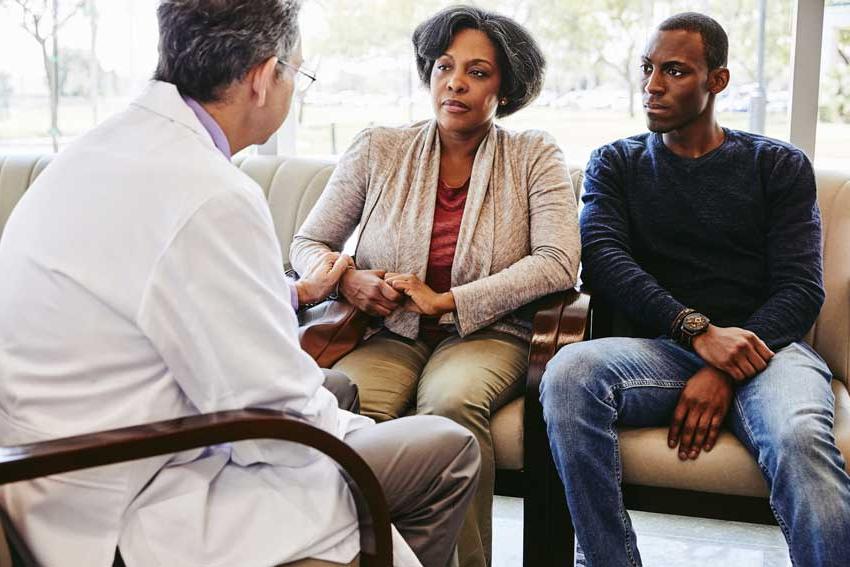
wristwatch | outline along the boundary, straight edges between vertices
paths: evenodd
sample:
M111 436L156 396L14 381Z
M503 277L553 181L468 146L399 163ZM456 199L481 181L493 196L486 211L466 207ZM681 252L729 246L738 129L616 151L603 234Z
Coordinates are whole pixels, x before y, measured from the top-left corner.
M710 319L701 313L695 311L687 314L683 319L680 326L679 343L688 348L692 347L693 338L707 331L710 324Z

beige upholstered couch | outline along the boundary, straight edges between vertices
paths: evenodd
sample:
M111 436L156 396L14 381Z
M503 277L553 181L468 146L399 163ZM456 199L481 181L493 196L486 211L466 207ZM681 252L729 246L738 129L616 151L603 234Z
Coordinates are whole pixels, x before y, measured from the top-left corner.
M497 411L492 420L498 474L497 492L525 496L524 562L526 566L564 565L572 557L571 528L562 491L552 468L536 400L537 386L545 362L561 346L586 336L587 297L565 295L563 299L538 311L530 356L528 392ZM765 499L767 489L755 462L731 434L723 433L715 449L694 462L679 462L674 452L667 449L664 428L623 430L621 443L627 501L632 508L755 521L770 521L771 517ZM850 172L817 172L819 199L824 219L826 302L809 341L829 364L837 379L832 383L836 398L836 434L841 451L850 458L850 399L847 382L850 371ZM266 191L285 261L294 231L300 226L323 189L333 169L333 162L306 158L248 157L234 162ZM0 157L0 237L10 210L49 161L48 157ZM572 168L574 186L581 188L582 169Z

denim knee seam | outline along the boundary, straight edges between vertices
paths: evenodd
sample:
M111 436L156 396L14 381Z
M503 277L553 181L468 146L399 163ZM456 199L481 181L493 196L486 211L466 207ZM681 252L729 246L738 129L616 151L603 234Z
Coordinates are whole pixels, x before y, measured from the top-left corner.
M613 441L615 449L615 467L617 479L617 485L620 520L624 532L628 534L630 530L627 513L624 504L624 498L622 488L622 464L620 454L620 450L619 437L615 428L612 426L607 430ZM612 387L605 399L605 403L612 407L615 407L613 402L616 391L626 389L632 386L630 382L629 385L623 384ZM628 535L625 539L626 553L632 566L639 567L639 563L635 559L634 553ZM648 382L644 380L633 381L635 386L640 385L638 382ZM656 384L644 384L653 386Z
M768 484L769 492L768 504L779 526L782 531L786 541L790 542L790 531L786 523L774 505L772 495L772 480L769 475L767 468L762 460L761 453L758 452L756 462L765 480ZM736 397L734 402L740 416L743 429L747 437L747 441L750 447L755 451L757 446L755 440L752 430L746 417L740 400ZM789 556L793 566L798 565L789 546Z
M604 400L606 404L615 409L614 398L618 392L638 387L642 388L681 389L686 382L678 380L632 379L612 386ZM615 448L615 456L619 512L621 524L624 531L627 535L630 531L627 513L624 504L622 485L622 466L619 439L616 429L612 426L607 430L613 441ZM632 567L639 567L640 563L635 558L635 554L629 537L625 537L625 550Z
M737 410L741 418L741 422L744 430L747 437L747 441L752 450L756 451L756 443L754 435L747 419L745 415L743 406L737 396L734 396L734 402ZM759 455L758 463L760 467L762 466L760 457Z
M674 389L682 388L686 383L686 381L668 380L639 379L625 381L612 387L618 390L625 390L637 387L652 387Z

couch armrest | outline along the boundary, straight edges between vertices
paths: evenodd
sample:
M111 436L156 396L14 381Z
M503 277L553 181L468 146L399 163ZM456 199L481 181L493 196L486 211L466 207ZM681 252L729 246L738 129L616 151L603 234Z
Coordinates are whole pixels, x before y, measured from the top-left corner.
M572 289L544 297L540 302L540 306L534 317L532 338L530 343L527 388L534 391L535 396L539 396L539 386L546 364L562 346L585 339L587 335L589 316L590 294Z
M541 379L547 363L562 346L584 340L587 333L590 296L575 289L571 289L542 298L533 320L533 332L530 344L525 397L524 430L525 434L524 447L524 461L526 469L538 467L551 460L542 409L539 399Z
M541 380L547 363L562 346L583 340L587 336L590 295L575 289L572 289L546 296L537 301L538 307L533 320L533 332L530 344L524 407L524 465L527 471L546 466L551 460L542 409L539 399Z
M0 447L0 485L75 470L129 461L223 443L249 439L274 439L290 441L309 446L330 457L341 467L356 502L363 541L364 527L371 524L374 535L375 552L372 556L361 552L361 565L372 567L392 567L392 546L389 510L380 484L366 462L351 448L341 440L322 430L274 410L260 409L246 409L205 414L18 446Z
M587 337L590 300L589 294L573 289L546 296L537 301L538 307L533 320L533 332L530 344L524 406L524 461L526 470L545 466L551 460L542 409L539 399L541 381L547 363L562 346L583 340Z
M544 297L536 303L537 310L534 316L524 403L523 477L525 502L524 507L524 564L529 565L552 565L562 559L571 559L573 542L569 534L570 520L563 489L552 459L539 395L541 380L547 363L562 346L586 339L588 325L589 295L572 289Z

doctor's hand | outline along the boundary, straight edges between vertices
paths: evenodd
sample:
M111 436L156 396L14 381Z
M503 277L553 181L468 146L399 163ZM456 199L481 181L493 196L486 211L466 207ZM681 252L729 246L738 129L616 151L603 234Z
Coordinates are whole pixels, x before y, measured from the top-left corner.
M668 435L668 446L672 449L678 448L678 455L681 460L696 459L701 450L710 451L716 442L722 424L730 407L734 394L731 377L711 366L705 366L690 378L682 391L674 412Z
M735 327L718 327L710 324L707 331L693 338L692 345L695 352L708 364L732 377L735 381L740 382L748 379L763 371L774 354L758 336L750 331Z
M369 314L384 317L399 307L404 299L404 295L392 288L384 279L385 272L381 270L362 270L352 269L346 271L340 280L340 292L352 305Z
M299 304L303 305L317 302L324 299L333 292L340 278L349 267L353 267L353 262L349 256L335 252L326 252L320 258L295 284L298 295Z
M426 284L413 274L407 274L387 273L385 279L393 288L402 292L410 299L403 305L405 310L429 316L438 316L455 310L456 306L452 292L439 293L435 292Z

